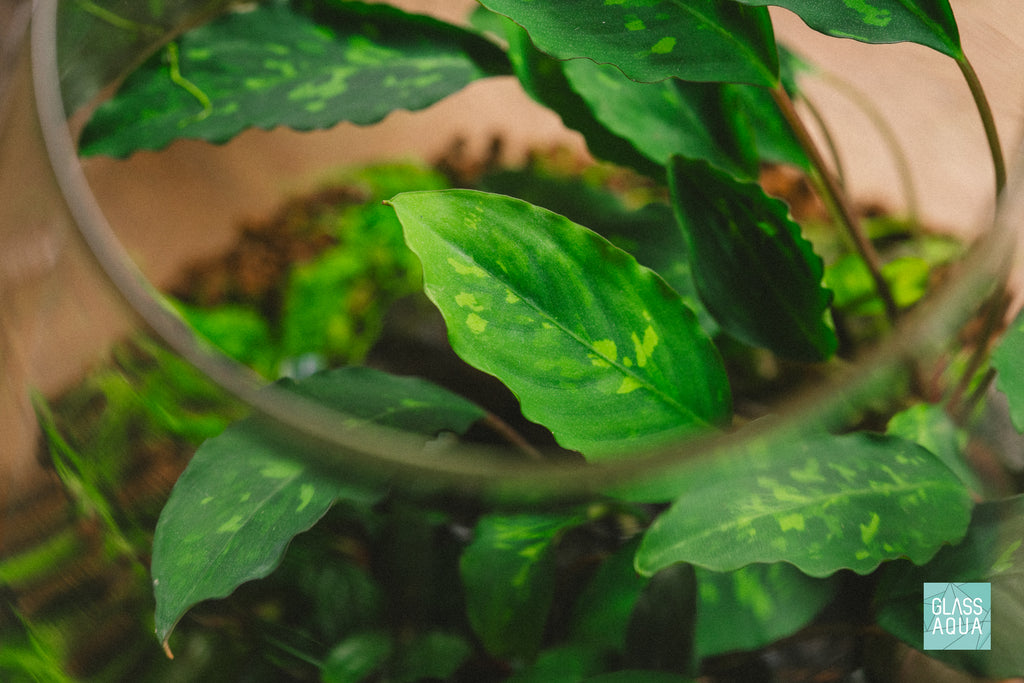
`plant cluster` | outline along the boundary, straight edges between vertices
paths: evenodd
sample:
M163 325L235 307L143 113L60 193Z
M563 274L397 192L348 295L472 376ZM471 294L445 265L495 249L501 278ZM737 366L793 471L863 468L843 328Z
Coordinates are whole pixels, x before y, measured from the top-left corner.
M263 601L258 620L303 624L272 636L260 662L325 680L681 681L698 675L770 678L767 653L798 633L848 638L849 670L891 666L868 641L921 647L921 583L989 581L1000 609L991 618L991 650L928 652L953 666L992 677L1024 674L1014 626L1024 608L1019 579L1024 500L974 473L967 458L973 426L992 411L995 376L1017 429L1024 429L1023 324L1016 321L989 356L1001 309L995 297L982 329L933 381L932 368L904 367L873 405L826 424L811 423L775 436L759 431L779 394L811 375L832 373L916 306L957 249L906 226L861 221L797 112L804 63L776 43L766 4L786 7L824 34L876 43L911 41L955 59L974 94L992 149L998 191L1006 183L996 130L946 0L643 0L483 0L468 29L382 6L335 0L282 0L236 9L181 35L127 78L115 96L98 107L82 135L80 153L124 156L187 136L220 143L250 127L324 128L340 121L370 124L397 108L420 109L480 78L514 73L528 93L582 133L595 156L645 175L667 192L635 208L614 193L553 178L464 189L399 192L385 201L422 266L423 290L444 317L451 346L465 362L497 378L517 396L523 415L544 426L584 471L697 437L749 432L745 446L714 458L689 461L659 481L612 485L589 502L527 510L409 503L385 481L345 480L316 467L307 447L255 416L234 423L200 447L171 493L155 530L152 564L157 636L167 651L180 618L202 602L287 578L288 596ZM291 361L302 349L281 353L263 369L293 374L277 385L339 411L350 419L422 434L423 461L445 458L446 444L492 416L478 404L428 381L350 365L303 376ZM764 162L790 165L807 175L830 211L827 225L802 225L758 181ZM326 296L347 312L351 281L334 290L312 280L305 297ZM525 466L548 452L513 435Z

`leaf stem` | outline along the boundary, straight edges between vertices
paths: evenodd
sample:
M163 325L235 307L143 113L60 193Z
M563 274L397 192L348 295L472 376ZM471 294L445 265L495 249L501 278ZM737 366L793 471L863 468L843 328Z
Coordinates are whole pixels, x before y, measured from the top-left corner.
M850 208L843 191L835 177L828 168L823 156L797 112L789 95L780 84L770 90L774 100L807 154L816 173L813 174L823 198L833 215L840 223L852 239L858 252L867 266L890 323L895 323L898 317L898 310L890 288L882 275L880 257Z
M977 74L966 55L961 54L956 61L966 81L982 121L994 167L995 174L996 196L1000 195L1006 184L1007 176L1005 162L993 113L989 102Z
M531 444L517 431L513 427L496 415L488 411L483 419L483 421L488 427L522 452L529 458L533 460L540 461L544 460L544 455Z
M848 81L833 73L821 71L816 74L819 79L828 84L845 97L863 113L874 127L888 148L897 172L903 191L907 214L912 224L916 227L920 224L919 196L907 155L895 131L888 121L879 111L868 97Z

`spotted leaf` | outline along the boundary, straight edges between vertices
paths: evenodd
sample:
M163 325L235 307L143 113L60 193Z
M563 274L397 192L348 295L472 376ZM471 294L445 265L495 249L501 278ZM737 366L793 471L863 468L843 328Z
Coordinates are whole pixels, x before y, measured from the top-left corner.
M498 657L520 656L529 658L535 655L542 638L555 588L556 567L553 545L562 531L586 521L584 515L570 514L487 515L476 526L473 542L465 549L460 561L460 572L466 593L467 613L471 626L488 652Z
M820 32L836 37L849 38L869 43L913 42L927 46L954 58L962 57L958 27L948 0L735 0L740 3L752 6L774 5L788 9L800 16L809 26Z
M676 216L688 244L696 288L709 312L726 331L746 343L767 348L781 356L802 361L822 361L834 355L838 345L837 336L825 318L833 294L822 286L824 263L800 232L800 226L791 220L784 202L770 197L756 183L743 183L703 161L674 157L670 162L669 179Z
M469 363L498 377L516 393L526 416L549 427L562 445L593 458L652 446L723 423L730 416L730 393L721 358L683 301L661 278L597 234L557 214L516 199L468 190L398 194L392 201L405 230L406 240L423 264L426 292L445 317L453 348Z
M970 493L953 472L928 450L903 439L860 432L841 436L814 434L758 441L737 453L696 465L677 482L680 493L672 507L655 521L646 534L636 557L637 570L649 575L675 562L687 562L716 571L730 571L754 562L789 562L810 576L825 577L844 567L865 575L884 561L904 557L918 563L928 561L943 544L959 541L965 533L972 508Z
M197 451L176 484L160 516L153 541L152 575L156 605L156 634L164 645L184 612L202 600L227 596L241 583L266 576L276 567L291 539L317 522L338 498L372 503L383 494L383 488L342 484L313 470L297 457L305 447L255 415L229 426L222 434L206 441ZM285 382L283 386L356 418L429 435L442 430L462 431L484 414L479 407L422 380L395 377L364 368L346 368L314 375L297 383Z
M324 129L343 121L359 124L375 123L395 109L422 110L480 77L508 72L507 60L496 47L476 35L424 16L406 14L389 7L355 2L317 3L268 3L234 12L189 32L134 72L112 99L99 107L83 132L79 151L84 155L102 154L123 157L142 149L160 149L179 138L195 138L221 144L246 129L286 126L299 130Z
M652 82L672 77L699 82L741 82L765 86L775 85L778 80L778 58L768 11L723 0L627 0L601 3L590 0L480 0L485 7L510 18L525 29L540 50L558 59L587 58L595 62L615 65L632 80Z

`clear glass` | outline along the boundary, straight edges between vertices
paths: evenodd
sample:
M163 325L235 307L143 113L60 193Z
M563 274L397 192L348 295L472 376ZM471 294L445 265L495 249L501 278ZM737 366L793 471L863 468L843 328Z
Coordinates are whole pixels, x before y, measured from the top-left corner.
M356 431L343 427L344 420L320 406L281 391L268 390L251 372L202 345L188 328L155 297L152 287L128 255L94 197L77 158L68 116L90 101L102 86L167 38L127 32L76 10L78 3L36 2L33 23L33 77L41 130L59 195L58 216L45 221L58 241L70 245L66 230L72 228L82 240L74 259L84 256L96 265L120 306L111 306L122 324L147 328L223 388L296 435L318 445L319 465L343 477L358 473L395 477L420 492L456 491L522 500L593 495L612 482L659 477L683 460L743 446L736 436L722 436L592 468L548 463L525 465L475 447L456 447L442 459L423 461L417 441L390 430L366 427ZM924 359L945 349L965 322L1008 273L1015 222L1020 219L1021 180L1015 175L998 219L982 226L970 251L955 272L881 344L850 368L789 403L763 435L757 429L744 431L744 438L785 438L786 428L813 420L832 421L884 389L886 379L909 359ZM163 10L157 22L171 33L215 8L217 2L157 3ZM77 32L78 38L61 40L62 32ZM88 323L94 325L97 313L90 305ZM103 45L110 50L88 50L86 46ZM140 3L133 11L145 12Z

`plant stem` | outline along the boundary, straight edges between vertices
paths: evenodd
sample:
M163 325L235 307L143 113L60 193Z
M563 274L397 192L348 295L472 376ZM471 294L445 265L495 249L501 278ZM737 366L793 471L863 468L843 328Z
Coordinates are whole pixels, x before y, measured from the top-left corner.
M982 121L994 167L995 174L996 194L998 198L1006 184L1007 176L1005 162L992 110L980 81L973 67L965 55L961 55L956 61L966 81Z
M487 426L517 448L529 458L533 460L540 461L544 460L544 455L531 444L509 424L493 413L487 411L483 421Z
M835 74L827 72L818 72L817 77L843 95L865 115L881 137L889 150L903 189L904 199L908 218L916 228L920 223L919 200L915 182L906 153L901 144L898 136L888 121L879 111L868 97L846 80Z
M770 90L780 111L789 124L816 171L815 175L822 197L833 215L842 225L853 241L857 250L868 268L880 299L883 303L889 323L895 323L898 316L898 310L891 291L881 272L881 261L877 252L853 214L835 177L828 168L820 151L803 122L797 113L789 96L780 84Z

